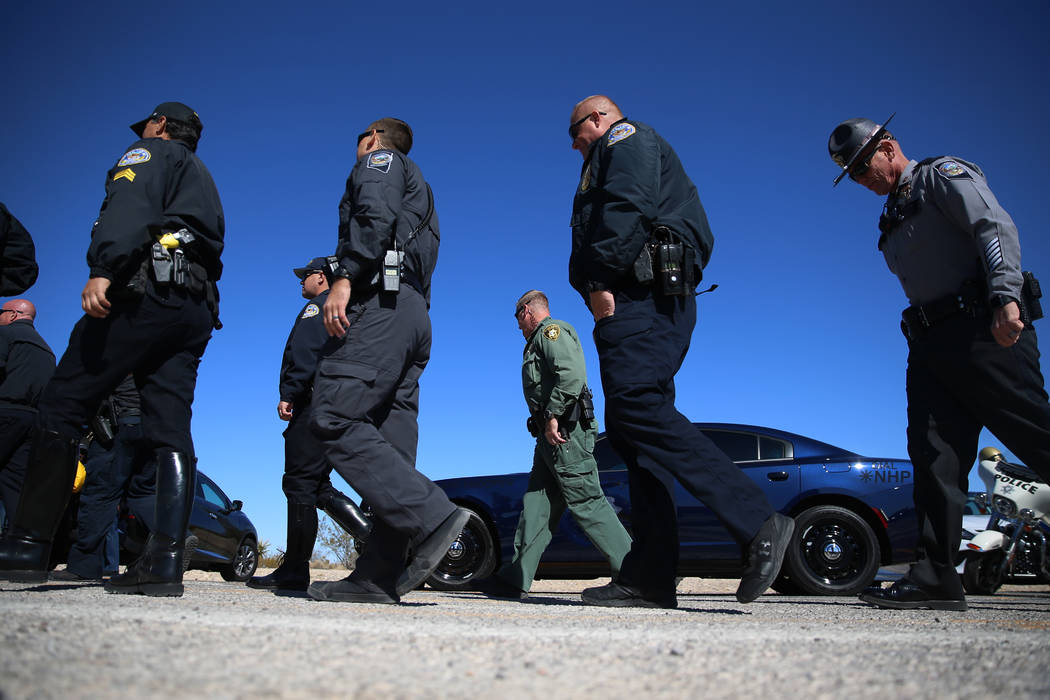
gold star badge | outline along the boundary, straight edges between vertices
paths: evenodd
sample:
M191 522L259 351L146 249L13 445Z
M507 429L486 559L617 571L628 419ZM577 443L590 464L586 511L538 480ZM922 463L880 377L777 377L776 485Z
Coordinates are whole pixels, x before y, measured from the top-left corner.
M543 333L545 337L549 340L554 341L558 339L560 335L560 326L552 324L544 328Z

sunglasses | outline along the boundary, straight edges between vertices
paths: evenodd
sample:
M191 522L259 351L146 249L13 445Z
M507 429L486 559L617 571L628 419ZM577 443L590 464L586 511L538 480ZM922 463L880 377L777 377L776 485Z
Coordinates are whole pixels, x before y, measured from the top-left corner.
M357 138L357 144L360 145L361 141L367 137L371 136L374 133L385 133L385 130L376 129L372 129L361 134Z
M592 116L593 112L587 114L572 124L569 128L569 135L574 140L577 138L580 127ZM598 114L606 117L607 113L598 111Z
M863 159L852 167L849 172L849 176L851 180L856 181L867 173L870 168L871 162L874 156L879 151L878 145L882 140L875 142L875 146L869 154Z

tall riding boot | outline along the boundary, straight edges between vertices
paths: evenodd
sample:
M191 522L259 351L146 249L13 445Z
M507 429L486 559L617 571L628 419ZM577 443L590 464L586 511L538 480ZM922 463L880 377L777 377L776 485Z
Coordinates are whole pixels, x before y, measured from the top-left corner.
M328 516L357 541L363 543L367 541L373 527L372 522L351 499L341 492L333 488L321 495L318 500L318 507L324 510Z
M147 541L142 555L121 575L113 577L104 587L108 593L140 593L152 596L181 596L183 592L183 558L186 531L193 502L196 480L196 467L185 454L177 452L158 454L155 512L155 526Z
M287 546L282 563L268 576L252 577L247 584L251 588L306 591L310 583L309 563L313 553L318 527L317 511L314 505L288 502L288 525Z
M71 496L78 459L78 439L63 437L54 431L40 430L33 436L29 464L16 511L9 531L0 542L0 580L43 583L48 577L50 552L57 528Z

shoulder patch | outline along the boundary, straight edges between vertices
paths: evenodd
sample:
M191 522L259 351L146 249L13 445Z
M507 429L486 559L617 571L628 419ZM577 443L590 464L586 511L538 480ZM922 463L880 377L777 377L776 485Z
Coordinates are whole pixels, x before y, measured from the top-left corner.
M546 326L543 330L543 334L548 340L555 341L560 337L561 329L557 324L551 324Z
M385 173L389 171L390 165L393 159L393 157L391 153L384 151L375 151L368 156L367 167L371 169L375 169Z
M629 137L635 133L636 133L636 127L629 123L623 123L614 127L609 133L607 143L610 146Z
M114 182L120 179L126 179L130 182L133 182L136 176L133 170L129 167L114 174L112 179Z
M949 178L955 179L964 177L969 178L970 176L966 169L954 160L948 160L938 165L937 170L943 175Z
M306 306L302 313L301 318L304 319L313 317L319 315L319 307L315 304L311 303Z
M150 160L151 156L150 152L144 148L135 148L125 153L117 164L118 167L132 165L146 162Z

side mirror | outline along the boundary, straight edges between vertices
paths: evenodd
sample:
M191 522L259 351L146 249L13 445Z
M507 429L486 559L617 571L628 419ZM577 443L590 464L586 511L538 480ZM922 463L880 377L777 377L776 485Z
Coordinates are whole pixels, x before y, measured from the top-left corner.
M242 500L234 500L231 505L230 510L231 512L238 511L242 510L243 504Z

